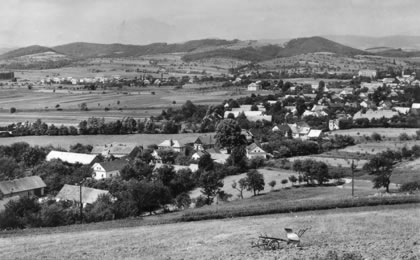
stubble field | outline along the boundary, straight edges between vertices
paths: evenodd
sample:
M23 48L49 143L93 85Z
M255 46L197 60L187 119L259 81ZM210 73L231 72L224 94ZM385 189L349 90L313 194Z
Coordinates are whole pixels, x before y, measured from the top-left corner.
M155 226L143 226L126 228L46 234L16 235L0 238L0 259L7 259L242 259L324 259L328 252L342 256L347 253L363 257L354 259L420 259L420 213L418 204L411 205L381 206L362 208L340 209L312 212L270 215L218 220L170 224ZM310 227L302 239L302 247L284 246L279 250L269 251L251 247L251 243L261 234L265 234L276 237L285 238L284 227L289 227L295 230Z

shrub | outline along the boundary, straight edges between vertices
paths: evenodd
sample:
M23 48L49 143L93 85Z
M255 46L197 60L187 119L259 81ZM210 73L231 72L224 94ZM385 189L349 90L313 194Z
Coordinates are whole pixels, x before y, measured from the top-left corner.
M202 195L201 195L195 199L195 207L198 208L202 207L208 204L206 202L207 200L207 198Z
M410 138L407 133L401 133L399 136L399 140L401 141L405 141L410 140Z
M419 191L420 189L420 181L411 181L413 182L408 182L401 185L399 189L402 192L412 192Z
M10 113L15 113L17 111L15 107L11 107L10 109Z
M377 141L381 141L382 139L382 137L377 132L373 132L371 136L372 140Z

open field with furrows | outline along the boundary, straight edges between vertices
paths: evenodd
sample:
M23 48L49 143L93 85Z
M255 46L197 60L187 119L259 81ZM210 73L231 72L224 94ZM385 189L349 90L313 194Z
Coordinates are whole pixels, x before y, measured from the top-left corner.
M420 259L420 223L418 219L420 215L418 204L406 205L383 206L342 209L251 217L149 226L95 230L86 229L75 232L35 233L16 235L0 238L0 259L7 259L242 259L325 259L326 254L331 251L341 256L346 252L363 257L354 259ZM302 247L284 246L279 250L269 251L251 247L251 243L261 234L265 234L284 239L286 226L296 230L311 227L302 237Z
M107 120L111 120L122 119L123 117L146 118L160 114L162 110L171 107L176 108L182 106L187 100L191 100L196 105L220 104L232 95L239 96L234 90L218 91L207 91L203 93L199 91L192 91L186 92L167 89L143 89L115 91L108 90L104 91L82 91L58 90L54 93L52 89L40 89L31 91L26 89L0 89L0 125L5 125L17 122L34 121L39 118L48 123L71 125L76 125L82 120L92 117L103 117ZM80 103L86 103L90 111L80 111ZM11 114L9 109L14 106L17 110L17 113ZM155 95L150 93L155 91Z
M393 169L393 174L391 177L391 181L395 183L400 183L400 184L413 181L420 181L420 158L419 158L412 161L406 161L402 163L397 164L394 170Z
M366 136L370 137L375 132L381 135L381 137L385 136L387 138L398 138L401 133L405 133L409 135L410 136L416 135L416 131L420 129L417 128L354 128L352 129L338 130L327 132L326 131L326 135L334 136L335 134L340 135L349 135L353 137L361 137L365 135Z
M0 144L5 145L9 145L16 142L26 142L31 145L47 146L52 145L55 147L61 147L65 149L68 149L70 145L78 143L94 145L101 145L114 142L125 143L133 143L137 145L142 145L145 147L152 144L158 144L167 139L171 139L188 142L194 142L197 137L203 134L195 133L191 133L189 134L150 134L114 135L91 135L69 136L30 136L14 137L0 138Z

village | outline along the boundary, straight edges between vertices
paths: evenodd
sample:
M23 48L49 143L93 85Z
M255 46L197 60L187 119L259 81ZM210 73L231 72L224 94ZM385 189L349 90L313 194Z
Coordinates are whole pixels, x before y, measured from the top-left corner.
M260 180L255 183L242 183L240 189L250 189L258 192L265 189L264 176L253 170L286 159L281 165L297 171L287 179L278 179L277 183L305 182L319 185L325 182L342 183L345 173L335 167L321 162L321 167L312 160L307 161L322 168L305 175L297 165L302 162L299 156L316 155L359 143L362 136L343 136L334 133L341 129L378 127L419 128L418 116L420 104L413 102L418 94L419 84L415 73L407 75L403 72L398 77L377 79L377 70L361 70L349 81L330 81L316 80L290 83L282 80L257 80L249 83L252 73L233 76L229 84L243 87L249 95L227 100L216 106L196 106L189 100L179 109L162 110L161 115L142 120L128 118L117 124L93 117L68 130L63 126L58 128L41 122L9 125L2 130L2 136L41 135L80 135L89 134L142 133L155 134L202 133L197 135L180 139L162 139L160 143L144 146L138 143L124 143L116 142L93 146L77 144L69 151L52 147L29 147L23 143L20 152L30 158L12 159L31 168L10 169L10 175L3 175L0 185L0 212L11 201L17 201L22 197L38 197L41 204L51 200L72 202L85 208L104 200L109 206L119 200L124 204L121 193L132 179L139 181L139 187L153 190L158 180L160 191L153 195L145 194L139 196L154 196L146 206L140 205L136 212L117 212L95 220L106 220L165 209L172 203L179 209L214 204L214 198L228 201L234 199L231 194L223 193L223 177L249 172L248 181L256 174ZM204 188L202 195L193 198L188 195L196 187ZM40 84L62 84L61 79L41 80ZM50 171L57 167L66 169L68 177ZM80 80L87 83L105 83L108 79L98 79ZM411 136L401 133L400 140L418 139L419 135ZM363 136L366 140L384 138L373 132L371 136ZM160 85L159 78L142 83ZM80 84L70 78L66 78L68 84ZM11 148L3 147L2 154L6 155ZM117 82L124 79L116 76L112 79ZM185 182L179 188L174 182ZM275 186L277 180L271 180L270 185ZM118 183L119 188L114 188L112 183ZM209 181L202 180L207 173ZM81 213L78 218L83 219L85 213ZM366 161L372 157L365 155ZM145 188L145 184L153 186ZM40 176L47 179L46 183Z

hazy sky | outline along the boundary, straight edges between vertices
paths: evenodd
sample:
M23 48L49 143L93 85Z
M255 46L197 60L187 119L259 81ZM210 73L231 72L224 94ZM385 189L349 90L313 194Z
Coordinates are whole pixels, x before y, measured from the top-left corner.
M180 42L195 39L209 38L240 39L273 39L320 35L360 35L383 36L402 34L407 35L420 35L420 1L416 0L2 0L0 12L0 46L23 46L35 44L50 46L79 41L103 43L120 43L143 44L155 42Z

